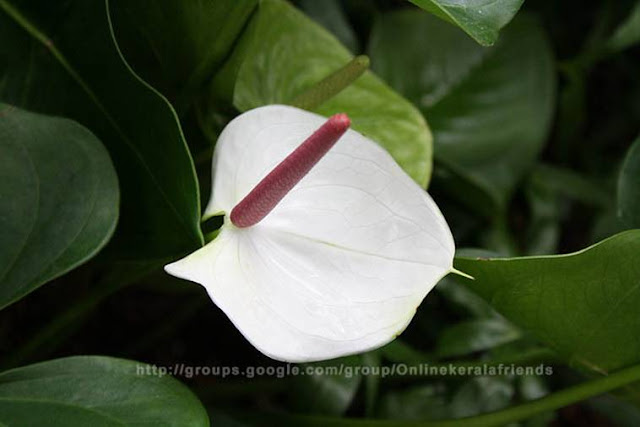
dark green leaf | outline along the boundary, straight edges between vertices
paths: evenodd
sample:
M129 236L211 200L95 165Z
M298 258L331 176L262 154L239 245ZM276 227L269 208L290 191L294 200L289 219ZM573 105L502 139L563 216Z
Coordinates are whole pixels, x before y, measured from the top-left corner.
M365 416L370 417L374 416L375 409L377 405L379 391L380 389L381 375L366 375L364 378L364 396ZM382 363L381 352L376 350L365 353L362 356L362 364L370 369L374 369L381 373Z
M435 288L438 293L443 295L446 299L462 309L465 313L477 318L492 318L498 315L495 311L486 301L464 286L460 284L449 276L442 279Z
M0 103L0 208L0 309L91 258L107 243L115 228L118 216L119 195L117 178L107 152L97 138L85 128L70 120L34 114Z
M514 387L512 378L492 377L477 377L469 380L455 393L450 404L450 417L455 418L467 417L482 413L494 411L504 408L508 406L514 393Z
M261 425L271 425L280 427L289 426L311 426L334 427L368 426L387 427L492 427L512 425L514 422L526 420L544 413L555 410L633 383L640 380L640 364L628 368L622 369L608 376L584 382L578 385L564 389L534 401L521 403L512 407L471 417L452 420L446 420L431 422L427 420L420 420L416 422L410 422L399 420L381 420L346 418L294 415L270 412L255 412L245 411L236 413L239 419L246 420ZM501 400L500 395L504 398L503 387L491 385L495 399L482 399L478 403L488 402L492 405L499 404ZM500 381L502 378L488 377L488 381ZM405 413L409 418L414 414ZM479 389L483 388L481 383ZM422 409L417 405L418 410Z
M468 286L489 301L502 314L517 325L535 334L541 341L557 351L559 355L573 365L600 372L608 372L640 361L640 318L637 314L637 308L640 304L640 271L638 260L640 249L640 231L634 230L619 234L582 251L567 255L500 259L482 259L460 258L456 260L456 267L475 277L475 281L466 281Z
M618 182L618 215L625 225L631 228L640 228L640 138L638 138L632 146L627 155L621 170Z
M588 205L604 208L611 204L612 199L601 183L590 179L571 170L543 164L539 164L535 169L531 178L550 190L560 195Z
M444 358L467 355L479 351L487 350L492 348L515 340L521 337L520 331L503 319L499 318L491 318L487 319L479 319L461 322L454 325L443 330L437 345L436 352L439 357Z
M108 263L108 270L104 271L102 264L97 270L100 278L93 283L91 289L83 292L79 298L70 299L66 295L62 295L61 302L63 309L55 314L53 318L46 321L25 341L18 345L13 347L11 353L2 359L0 368L5 369L17 367L37 360L41 360L59 351L84 325L86 320L96 313L100 304L119 290L138 281L152 271L159 269L163 265L162 260L132 262L128 261ZM72 288L78 285L70 284Z
M616 427L637 427L640 423L640 408L636 405L617 398L610 394L596 397L586 402L586 404L597 412L607 417Z
M533 164L545 140L553 111L555 80L551 51L541 27L527 17L515 21L504 32L499 42L493 48L481 48L452 27L426 14L415 11L402 11L382 16L374 28L369 49L373 67L390 85L413 101L423 112L434 132L436 159L445 164L452 173L462 176L474 185L462 191L457 184L458 197L467 200L473 197L473 187L482 189L498 207L504 208L516 184ZM475 209L492 212L485 206L479 205Z
M111 2L111 9L116 37L122 49L124 56L140 76L170 99L179 111L183 110L194 95L198 93L205 81L212 76L230 51L258 0L245 0L187 1L173 0L160 2L149 0L138 1L116 0Z
M238 420L233 417L222 410L216 409L208 409L210 416L213 421L215 427L252 427L252 424L246 423Z
M596 216L594 225L589 237L589 241L591 244L596 243L621 232L629 229L621 220L618 214L618 204L612 204L607 210Z
M330 361L307 364L301 369L312 369L316 367L320 369L311 375L297 376L290 390L290 400L294 409L299 412L323 415L341 415L347 410L354 398L362 379L360 372L356 370L362 364L360 356L351 356Z
M508 406L514 393L514 388L512 379L496 377L478 377L469 379L457 387L440 382L424 386L416 387L401 391L393 391L386 394L383 398L381 404L381 416L385 418L423 420L436 420L466 417L497 410Z
M549 394L548 388L543 377L526 375L517 378L519 396L522 400L527 401L539 399ZM555 412L550 411L548 412L540 413L533 417L526 420L521 423L522 427L546 427L550 426L555 418Z
M524 335L522 338L499 346L494 347L485 355L482 362L475 363L490 363L494 365L505 364L512 364L522 366L536 366L542 363L556 363L558 358L555 352L545 347L542 347L534 338L529 335Z
M449 413L449 409L447 405L446 386L441 383L436 383L423 386L411 388L406 390L392 391L384 394L380 402L380 408L378 416L382 418L399 419L443 419L448 417Z
M49 361L7 371L0 374L0 422L13 426L31 426L40 425L65 427L72 426L122 426L126 425L181 426L210 426L206 412L196 397L181 383L169 376L147 374L148 365L127 360L95 356L77 356Z
M531 210L531 218L528 232L526 236L526 255L540 255L556 253L560 238L561 222L565 221L570 211L570 202L574 201L604 210L608 209L612 204L611 196L600 182L589 178L571 170L548 165L540 164L534 169L527 183L526 194Z
M233 100L234 105L242 111L268 104L287 104L298 95L347 63L353 57L331 34L287 3L281 0L263 0L260 5L230 62L230 74L237 70ZM319 107L316 111L324 116L344 111L351 117L354 129L373 139L384 146L409 175L422 185L427 185L431 171L431 136L424 120L415 108L371 73L367 72L346 89ZM223 88L233 82L228 78L218 81L218 87Z
M616 29L614 33L608 41L607 46L608 49L613 52L617 52L625 49L640 41L640 1L637 1L626 20Z
M551 148L556 159L561 159L566 162L570 161L574 156L573 150L578 148L578 144L582 143L580 136L584 135L587 124L587 71L581 66L577 66L572 63L559 64L559 79L562 83L559 87L557 111L554 127L554 143Z
M541 377L535 376L524 376L519 378L518 377L519 393L523 399L528 401L538 399L543 397L549 393L547 386Z
M498 38L499 30L510 22L525 0L410 0L411 2L445 20L458 26L479 43L486 46L494 44Z
M359 51L359 43L356 35L352 29L349 23L339 0L324 0L320 2L316 0L300 0L300 7L306 14L333 34L344 46L348 48L350 52L355 53Z
M426 363L433 359L433 356L417 350L408 345L400 339L396 339L383 347L380 350L381 355L390 361L398 363L409 363L413 364Z
M560 223L563 216L563 208L566 202L560 198L558 193L548 185L549 183L542 179L539 179L534 172L526 183L525 192L530 212L530 220L527 228L525 253L528 255L543 255L556 253L560 239L561 225Z
M90 0L67 3L44 1L0 0L0 61L9 64L0 80L0 99L34 111L70 117L84 125L97 135L110 152L120 180L122 195L121 217L112 248L120 258L136 259L174 256L197 248L202 242L198 188L192 162L174 112L166 100L132 73L122 58L114 41L105 2L101 0Z

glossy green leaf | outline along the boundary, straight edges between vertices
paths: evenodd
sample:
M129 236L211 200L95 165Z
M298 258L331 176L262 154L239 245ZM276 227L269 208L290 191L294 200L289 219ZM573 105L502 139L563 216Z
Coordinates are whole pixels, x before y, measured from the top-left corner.
M605 417L613 423L611 424L620 427L636 427L640 421L640 408L636 405L618 398L611 394L607 394L595 398L585 402L589 407Z
M374 413L377 405L380 388L381 376L377 375L366 375L363 380L364 398L364 413L366 417L371 417ZM376 350L362 354L362 360L363 366L371 370L371 372L381 372L382 362L381 352Z
M291 406L295 412L324 415L341 415L348 409L354 398L363 377L357 369L362 365L362 358L356 355L325 362L306 364L300 369L311 370L311 375L296 376L289 391Z
M514 394L513 378L503 377L476 377L467 381L455 393L450 404L450 414L452 418L458 418L472 416L477 414L499 410L508 406Z
M521 337L521 332L515 327L501 318L488 318L486 319L478 319L460 322L443 330L437 345L436 352L439 357L444 358L467 355L479 351L484 351L503 344L511 342Z
M122 211L112 248L119 258L138 259L172 256L195 249L203 242L199 226L200 214L198 188L192 162L174 112L166 100L132 72L121 56L113 38L104 0L89 0L65 4L40 0L0 0L0 63L8 64L0 78L0 99L33 111L69 117L84 125L98 136L110 153L119 176L122 195Z
M618 216L627 227L634 228L640 228L640 138L638 138L631 147L627 155L619 175L618 184Z
M561 235L561 223L567 219L572 201L578 202L582 205L592 206L601 209L609 209L612 203L611 197L604 187L602 183L571 170L544 164L538 164L529 177L525 190L530 208L530 218L528 230L526 237L526 255L542 255L556 253Z
M416 11L402 11L382 16L373 30L369 51L373 69L393 87L419 107L429 122L434 134L436 160L440 161L455 175L463 177L473 185L463 190L458 184L452 187L459 197L468 200L474 197L472 188L479 188L499 207L505 206L516 184L533 164L541 149L547 135L553 110L555 81L551 51L541 27L526 17L515 21L505 30L499 42L493 48L482 48L452 27L427 14ZM477 210L492 211L481 205Z
M525 0L410 0L411 2L445 20L458 26L479 43L486 46L494 44L498 38L499 30L510 22Z
M523 376L518 378L517 377L518 387L518 392L522 399L526 401L539 399L544 397L549 394L549 392L545 377L533 376ZM547 427L552 424L556 416L554 411L547 412L543 412L522 422L522 427Z
M447 276L439 282L435 289L438 293L444 296L447 300L458 308L465 314L477 318L491 318L498 315L495 311L486 301L450 276Z
M629 229L623 222L618 214L619 204L617 203L612 203L609 208L597 215L594 219L594 223L588 237L590 244L593 244Z
M382 420L293 415L271 412L252 413L247 411L236 413L239 419L262 425L283 427L288 426L350 427L355 426L403 427L494 427L510 425L515 422L529 419L533 417L628 385L640 380L640 364L617 371L609 375L558 391L542 398L527 402L521 403L505 409L465 418L433 421L426 420L414 421L392 420ZM492 376L488 379L498 379Z
M534 170L532 174L532 179L538 182L546 187L550 190L564 197L589 205L597 207L606 208L612 201L603 184L571 170L544 164L539 164Z
M467 380L457 387L453 387L442 382L438 382L423 386L415 387L400 391L392 391L384 395L381 404L381 417L386 418L414 420L437 420L467 417L486 412L494 411L508 406L514 394L513 380L508 378L494 377L475 377Z
M67 427L74 426L105 426L114 427L131 425L176 426L210 426L206 411L199 401L184 385L167 375L148 375L150 366L127 360L96 356L79 356L53 360L7 371L0 374L0 422L13 426L32 426L39 425Z
M206 79L211 77L227 56L253 10L259 0L246 0L186 1L174 0L161 2L149 0L136 1L120 0L112 0L110 5L116 37L126 59L140 76L170 99L179 111L185 108L194 95L198 94Z
M425 363L433 360L433 356L413 348L402 340L402 338L398 338L380 349L380 354L386 359L395 363L407 363L414 364Z
M554 349L571 364L602 373L625 367L640 361L640 319L637 314L637 308L640 304L640 270L638 260L640 249L640 230L633 230L616 235L582 251L567 255L495 259L458 258L455 267L475 277L475 281L466 281L468 286L489 301L502 314L517 325L533 333L544 343Z
M350 52L355 53L359 51L359 42L357 36L351 27L340 0L325 0L321 1L313 0L300 0L299 5L304 13L333 34L344 46L348 48Z
M380 400L378 417L390 419L426 419L430 420L437 419L444 419L448 417L449 411L447 404L446 387L441 383L435 383L403 390L391 391L384 394Z
M636 3L629 15L615 31L607 43L607 47L610 51L617 52L625 49L640 41L640 1L636 1Z
M526 182L525 193L529 207L529 212L530 218L527 229L526 238L526 246L525 253L528 255L539 255L552 254L556 253L560 241L561 227L561 221L565 210L566 201L560 197L554 186L562 187L561 183L546 180L544 175L533 173Z
M52 280L91 258L107 243L115 228L118 216L119 194L117 178L108 154L98 139L87 129L68 119L55 118L28 112L0 103L0 208L0 308L17 300L46 282Z
M328 32L283 0L263 0L257 12L252 19L229 66L237 71L233 97L234 106L243 111L267 104L288 103L301 93L330 74L344 66L353 56ZM345 112L350 116L354 129L381 144L395 159L412 178L422 185L427 185L431 171L431 135L425 122L418 111L407 101L388 87L372 73L367 72L343 91L320 106L315 111L326 116L339 112ZM219 83L222 87L231 83L229 79Z
M217 408L212 409L208 409L211 419L213 419L215 427L252 427L252 424L246 423L238 420L228 414Z

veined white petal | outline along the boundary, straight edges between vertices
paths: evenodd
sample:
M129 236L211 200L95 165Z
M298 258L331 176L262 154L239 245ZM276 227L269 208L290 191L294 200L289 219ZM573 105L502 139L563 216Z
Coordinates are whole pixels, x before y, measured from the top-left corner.
M452 269L454 242L445 220L430 196L407 176L385 150L353 130L349 130L312 170L262 222L242 230L227 222L216 239L191 255L166 267L168 273L204 285L213 300L252 344L271 358L293 362L323 360L365 351L385 344L393 339L407 326L421 301L437 282ZM318 115L287 106L268 106L249 111L232 121L220 136L213 160L213 193L206 213L229 212L256 184L327 119Z

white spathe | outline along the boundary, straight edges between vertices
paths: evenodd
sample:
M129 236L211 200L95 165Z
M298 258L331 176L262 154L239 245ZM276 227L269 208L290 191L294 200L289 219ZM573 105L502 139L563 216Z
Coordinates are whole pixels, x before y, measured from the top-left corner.
M248 111L230 122L219 137L213 159L213 187L205 217L226 213L225 223L216 239L188 256L165 267L167 273L204 285L212 299L256 348L273 359L291 362L317 361L368 351L390 342L405 329L422 300L442 277L452 271L454 242L447 223L431 197L409 177L383 148L355 131L349 129L328 153L259 224L246 228L236 228L227 218L232 208L246 196L260 180L327 120L323 117L294 107L272 105Z

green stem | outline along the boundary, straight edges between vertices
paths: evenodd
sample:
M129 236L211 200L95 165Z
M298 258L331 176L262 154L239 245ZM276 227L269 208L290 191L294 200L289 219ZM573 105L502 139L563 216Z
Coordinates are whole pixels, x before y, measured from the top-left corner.
M619 388L628 384L640 381L640 364L632 367L620 370L608 376L589 381L557 392L536 400L528 402L502 410L475 416L449 420L435 421L427 421L385 420L345 418L319 417L295 415L259 414L235 414L239 417L252 420L260 420L262 425L294 426L351 427L365 426L370 427L484 427L501 426L530 418L538 414L555 410Z
M289 104L302 109L313 110L342 91L350 85L368 69L369 65L369 57L362 55L354 58L343 67L323 79L293 99Z

